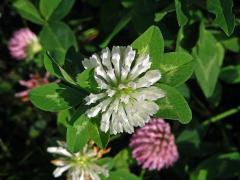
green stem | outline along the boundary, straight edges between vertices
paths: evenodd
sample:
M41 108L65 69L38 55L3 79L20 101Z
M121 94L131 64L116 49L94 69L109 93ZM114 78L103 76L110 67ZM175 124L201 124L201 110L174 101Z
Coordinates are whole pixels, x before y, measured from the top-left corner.
M238 107L230 109L224 112L212 117L208 119L203 122L203 125L207 125L211 123L216 123L214 122L220 121L220 120L232 115L238 113L240 110L240 106L238 106Z
M143 169L142 169L139 177L141 178L139 179L143 179L144 175L146 171Z

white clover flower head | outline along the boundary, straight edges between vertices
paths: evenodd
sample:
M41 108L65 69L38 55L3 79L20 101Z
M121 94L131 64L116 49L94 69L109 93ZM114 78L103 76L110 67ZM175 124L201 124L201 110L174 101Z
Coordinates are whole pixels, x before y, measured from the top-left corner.
M136 54L136 50L133 50L131 46L123 47L113 46L112 51L108 48L103 49L100 56L94 54L88 59L86 59L82 62L85 69L94 68L94 77L101 91L99 94L91 94L85 98L86 105L97 104L89 109L86 113L89 118L91 118L101 114L101 125L100 127L103 132L107 132L110 129L111 134L115 134L123 132L132 133L134 132L134 127L141 127L145 125L145 123L149 121L151 116L158 112L159 108L157 104L154 101L160 98L164 97L164 92L154 85L161 78L161 74L159 70L149 70L151 66L150 56L148 54L140 55Z
M100 152L104 150L99 151L95 148L94 148L93 144L87 144L83 149L83 150L77 153L71 153L71 152L67 150L66 145L64 142L58 142L59 146L57 147L48 147L47 150L50 153L55 154L63 156L59 158L51 161L51 163L58 167L53 171L53 175L56 179L56 177L60 177L64 172L68 171L67 174L67 179L72 180L100 180L99 174L100 175L101 174L106 177L110 175L108 171L107 166L103 165L104 166L98 165L96 161L100 158L103 153Z

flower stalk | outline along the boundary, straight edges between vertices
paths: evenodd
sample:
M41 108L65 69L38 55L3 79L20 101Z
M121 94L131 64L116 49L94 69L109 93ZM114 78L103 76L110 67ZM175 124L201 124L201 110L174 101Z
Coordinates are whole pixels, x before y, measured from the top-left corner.
M240 106L238 106L238 107L230 109L224 112L210 118L202 122L204 123L201 124L205 125L209 125L209 124L217 122L225 118L235 114L239 112L240 112Z

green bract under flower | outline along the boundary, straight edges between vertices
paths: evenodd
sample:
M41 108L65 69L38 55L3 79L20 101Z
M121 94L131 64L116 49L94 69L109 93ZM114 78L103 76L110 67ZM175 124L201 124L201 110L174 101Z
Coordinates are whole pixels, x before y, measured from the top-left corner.
M33 58L35 54L39 53L42 49L42 47L38 39L34 39L29 45L27 49L27 53L29 58Z
M105 132L109 130L113 134L124 132L133 133L134 131L134 127L143 126L150 120L150 116L154 115L160 109L154 101L160 98L164 97L164 92L157 87L153 86L161 78L161 74L159 70L149 70L151 66L150 58L148 54L142 55L137 55L135 50L133 50L131 46L124 47L114 46L111 51L107 48L102 50L100 57L96 54L92 55L89 59L84 59L83 64L85 68L94 68L94 77L98 85L102 92L98 94L91 94L85 98L87 105L98 104L92 107L86 112L89 118L91 118L101 114L101 130Z

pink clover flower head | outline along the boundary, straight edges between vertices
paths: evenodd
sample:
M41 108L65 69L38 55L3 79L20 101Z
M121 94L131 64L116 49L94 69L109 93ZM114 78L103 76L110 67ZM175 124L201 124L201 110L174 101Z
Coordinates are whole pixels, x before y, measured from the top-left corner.
M179 156L177 148L175 142L175 138L170 129L170 125L162 119L158 118L151 118L153 119L143 127L138 129L133 135L130 141L130 146L133 150L132 151L132 156L137 160L138 164L142 166L144 169L153 170L160 170L164 168L167 168L173 165L177 160Z
M9 41L8 46L8 48L12 57L16 58L18 60L22 60L30 56L32 56L41 50L42 48L40 44L36 35L28 28L22 28L16 31L15 31L12 37Z
M30 79L28 80L21 80L19 81L20 85L27 87L25 88L27 89L15 94L15 96L21 98L21 99L23 102L27 102L29 100L28 95L31 89L32 89L41 85L49 83L48 77L49 79L49 75L47 72L43 78L37 73L36 74L32 74L30 75Z

